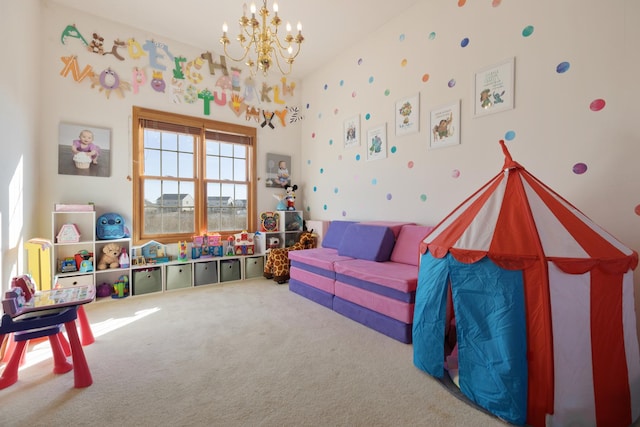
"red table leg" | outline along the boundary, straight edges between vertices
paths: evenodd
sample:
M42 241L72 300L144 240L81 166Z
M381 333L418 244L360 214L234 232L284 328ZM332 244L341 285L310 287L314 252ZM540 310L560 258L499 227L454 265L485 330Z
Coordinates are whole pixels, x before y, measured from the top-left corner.
M67 361L64 351L61 345L59 337L61 334L53 334L48 336L51 345L54 362L54 367L53 372L56 374L60 374L68 372L73 369L73 365Z
M69 339L69 343L71 347L74 376L74 386L77 388L89 387L92 383L92 377L80 341L75 320L73 320L65 323L65 327Z
M20 364L20 360L24 351L27 341L20 341L16 342L16 346L11 355L11 357L8 363L5 367L0 378L0 389L3 389L17 382L18 376L18 369Z
M81 341L82 345L89 345L95 342L95 339L92 332L91 327L85 312L83 305L80 305L77 310L77 315L78 321L80 328Z

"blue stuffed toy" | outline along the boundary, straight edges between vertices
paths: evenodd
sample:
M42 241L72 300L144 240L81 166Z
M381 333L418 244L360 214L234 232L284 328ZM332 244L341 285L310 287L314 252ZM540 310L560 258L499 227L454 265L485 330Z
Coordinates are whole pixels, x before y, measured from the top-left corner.
M129 232L125 224L124 218L120 215L116 213L106 213L98 217L96 225L96 233L98 238L104 240L125 238L129 237Z

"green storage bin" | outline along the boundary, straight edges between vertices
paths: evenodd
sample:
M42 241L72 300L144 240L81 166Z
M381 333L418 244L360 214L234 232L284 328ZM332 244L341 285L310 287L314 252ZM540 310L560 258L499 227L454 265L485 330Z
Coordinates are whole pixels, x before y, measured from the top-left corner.
M241 279L240 263L240 259L226 259L220 261L220 282L239 280Z
M167 290L177 289L191 287L192 279L191 275L192 269L192 264L180 264L178 265L168 265L166 268L166 286Z
M264 272L264 256L257 256L255 257L249 257L245 258L245 277L246 279L258 277L262 277Z
M195 265L194 276L194 282L195 286L211 284L217 283L218 281L217 261L207 261L205 262L197 262L193 265Z
M153 269L135 270L133 271L132 292L133 295L139 295L149 293L162 291L162 278L160 268L151 268Z

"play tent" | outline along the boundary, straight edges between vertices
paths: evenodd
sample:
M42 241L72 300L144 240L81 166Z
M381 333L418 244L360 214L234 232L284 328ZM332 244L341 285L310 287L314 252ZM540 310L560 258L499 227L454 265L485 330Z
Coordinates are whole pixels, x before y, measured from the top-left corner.
M638 255L595 224L576 208L512 160L504 141L500 141L506 159L502 171L450 213L423 241L418 285L416 295L413 330L414 364L434 377L444 376L445 331L449 324L447 305L452 303L457 337L460 391L469 399L507 422L535 426L583 426L628 427L640 414L640 362L634 305L633 272L638 262Z

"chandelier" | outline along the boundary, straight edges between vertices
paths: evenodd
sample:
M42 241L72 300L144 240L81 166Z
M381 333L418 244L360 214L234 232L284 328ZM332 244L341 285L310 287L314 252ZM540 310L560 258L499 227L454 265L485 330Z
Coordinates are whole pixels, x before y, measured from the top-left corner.
M268 24L269 11L267 7L267 1L263 0L263 4L258 12L254 2L250 7L251 18L247 17L246 4L243 5L243 16L239 19L240 31L236 38L244 52L241 57L236 59L228 53L227 48L230 42L227 36L228 27L226 21L223 25L223 34L219 41L223 44L225 55L234 61L238 62L246 60L245 64L249 67L252 74L260 70L266 77L274 62L283 75L289 74L292 70L293 63L300 51L301 44L304 40L301 31L302 27L299 21L297 25L297 35L292 35L291 26L287 21L286 28L287 33L282 40L279 38L278 29L282 21L278 15L278 3L273 4L273 17ZM257 12L259 18L255 17ZM256 58L254 62L254 53Z

